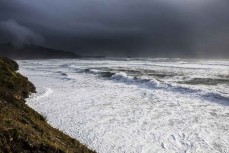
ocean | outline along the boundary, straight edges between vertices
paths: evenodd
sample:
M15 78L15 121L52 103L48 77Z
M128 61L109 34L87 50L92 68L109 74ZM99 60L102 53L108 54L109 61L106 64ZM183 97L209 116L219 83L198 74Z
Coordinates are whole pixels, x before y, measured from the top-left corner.
M100 153L192 153L229 153L229 60L174 59L162 58L111 58L109 59L80 59L48 60L21 60L17 61L20 66L19 72L26 76L34 83L37 88L37 93L30 96L27 100L27 105L40 113L47 119L48 123Z

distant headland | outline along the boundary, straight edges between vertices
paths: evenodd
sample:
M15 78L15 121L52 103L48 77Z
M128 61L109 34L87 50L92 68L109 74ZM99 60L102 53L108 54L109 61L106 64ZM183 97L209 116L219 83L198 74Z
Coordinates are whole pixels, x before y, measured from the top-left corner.
M55 59L72 58L76 58L83 57L72 52L68 51L59 50L47 48L42 46L31 44L27 44L20 47L18 47L11 43L2 43L4 44L0 44L0 56L4 57L8 57L14 59Z

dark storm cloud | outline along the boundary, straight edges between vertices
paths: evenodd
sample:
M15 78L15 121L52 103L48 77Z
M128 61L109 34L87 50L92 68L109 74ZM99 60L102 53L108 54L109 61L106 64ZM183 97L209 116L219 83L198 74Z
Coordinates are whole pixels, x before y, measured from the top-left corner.
M14 20L8 20L6 21L0 21L0 28L2 29L3 33L2 33L4 37L12 42L17 46L19 46L25 44L29 44L33 43L38 44L42 42L43 41L43 37L26 27L23 26L19 24Z
M169 0L82 0L54 0L56 1L46 0L33 1L27 0L0 0L0 21L5 22L13 19L18 25L27 29L36 35L39 35L45 39L44 45L60 49L72 50L85 55L131 56L206 56L204 54L222 56L229 55L228 51L229 47L229 3L225 0ZM9 37L1 37L0 41L9 40ZM0 28L0 35L5 32L5 28ZM17 32L12 30L10 34L15 33L17 37ZM16 37L11 37L12 41Z

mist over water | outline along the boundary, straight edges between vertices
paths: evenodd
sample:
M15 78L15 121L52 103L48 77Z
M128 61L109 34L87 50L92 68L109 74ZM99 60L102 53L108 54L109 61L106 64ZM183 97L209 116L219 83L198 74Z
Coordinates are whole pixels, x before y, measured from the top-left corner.
M56 49L67 50L75 52L82 55L93 56L124 57L151 57L210 58L229 58L229 20L228 16L229 12L229 5L227 0L156 0L152 1L146 0L111 0L107 1L101 0L79 0L75 1L71 0L57 0L53 1L41 0L37 1L23 0L0 0L0 20L5 26L0 28L0 43L7 42L28 43L42 43L42 45Z
M39 59L71 57L78 59L18 60L20 67L20 73L27 76L29 80L35 84L37 92L28 98L26 104L44 116L49 124L85 144L90 148L100 153L112 152L117 153L213 153L229 153L229 16L229 0L99 0L33 0L0 0L0 53L6 56L25 58L34 58ZM73 51L75 54L63 51Z
M33 43L36 44L41 44L44 40L44 39L40 34L36 33L30 29L19 24L16 20L10 19L6 21L0 21L0 29L3 30L3 36L7 37L8 41L12 43L17 47L22 47L24 45Z

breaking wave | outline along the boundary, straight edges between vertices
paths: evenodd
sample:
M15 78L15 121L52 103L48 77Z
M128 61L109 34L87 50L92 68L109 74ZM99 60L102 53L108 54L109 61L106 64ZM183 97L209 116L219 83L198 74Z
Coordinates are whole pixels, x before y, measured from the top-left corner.
M53 90L50 88L39 88L38 86L37 91L38 92L33 94L28 98L31 100L39 100L47 97L53 93Z
M116 82L134 85L138 86L140 88L144 88L153 90L154 89L158 89L167 91L176 92L188 95L193 96L193 95L201 97L208 101L220 103L225 105L229 105L229 98L219 93L210 92L203 89L199 89L191 88L191 86L182 86L182 84L202 84L213 85L219 83L219 82L228 83L228 80L223 79L203 78L193 78L192 80L176 82L177 83L171 82L165 82L159 79L142 75L128 75L127 73L120 71L115 70L105 71L102 69L88 68L84 68L72 65L70 65L69 68L74 70L77 73L87 73L111 80L115 81ZM135 73L140 74L137 70ZM157 74L153 75L157 77Z
M182 152L228 152L229 141L228 137L228 123L229 115L228 111L229 103L229 89L227 84L229 68L221 65L209 65L213 62L195 60L175 59L159 59L119 60L77 60L65 60L29 61L21 64L21 68L26 75L36 84L42 87L37 88L38 93L31 96L27 103L31 107L46 117L48 122L53 126L61 130L67 134L87 145L98 152L141 152ZM32 65L37 62L43 65ZM213 63L221 63L217 61ZM221 62L226 64L229 62ZM55 88L55 92L51 91Z

